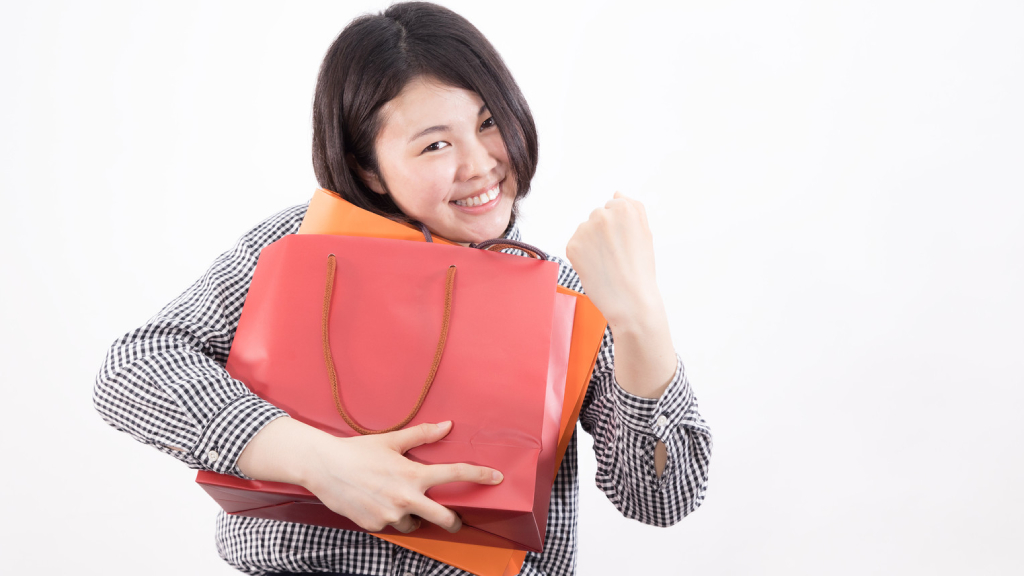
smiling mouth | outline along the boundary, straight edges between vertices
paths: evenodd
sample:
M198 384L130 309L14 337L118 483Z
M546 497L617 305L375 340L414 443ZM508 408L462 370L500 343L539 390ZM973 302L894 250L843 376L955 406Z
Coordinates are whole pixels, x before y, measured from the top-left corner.
M453 203L459 206L467 207L480 206L489 203L499 196L500 192L500 182L496 183L489 189L477 196L455 201Z

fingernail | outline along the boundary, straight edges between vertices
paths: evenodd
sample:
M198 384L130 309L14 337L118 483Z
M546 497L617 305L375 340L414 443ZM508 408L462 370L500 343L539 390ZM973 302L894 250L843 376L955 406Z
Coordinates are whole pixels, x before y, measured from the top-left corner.
M502 473L501 473L497 471L492 471L492 480L494 483L498 483L502 481L503 477Z
M437 424L437 425L439 429L444 429L448 428L451 424L451 421L446 421L442 422Z

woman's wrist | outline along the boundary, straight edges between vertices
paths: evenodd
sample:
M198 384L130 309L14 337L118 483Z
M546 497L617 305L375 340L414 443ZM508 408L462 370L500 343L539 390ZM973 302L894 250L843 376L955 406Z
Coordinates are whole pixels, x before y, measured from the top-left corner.
M327 433L289 417L282 417L271 422L253 437L239 457L237 466L243 474L257 480L283 482L299 485L308 488L317 475L315 468L320 460L316 455L323 445L335 437Z
M636 396L651 398L659 398L667 387L675 373L677 360L669 329L667 314L659 297L647 301L643 307L637 307L629 317L609 323L615 345L615 379L622 389Z
M649 334L667 332L668 326L667 314L660 293L656 291L622 299L627 303L611 315L605 315L613 335L642 334Z

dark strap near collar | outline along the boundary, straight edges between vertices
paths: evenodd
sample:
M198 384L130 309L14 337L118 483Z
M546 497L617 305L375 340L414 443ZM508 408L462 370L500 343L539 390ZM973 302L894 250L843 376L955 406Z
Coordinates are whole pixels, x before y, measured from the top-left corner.
M470 247L475 248L493 251L500 251L506 249L514 249L522 251L535 258L545 260L549 259L547 254L535 247L529 244L514 240L502 238L497 238L469 245Z

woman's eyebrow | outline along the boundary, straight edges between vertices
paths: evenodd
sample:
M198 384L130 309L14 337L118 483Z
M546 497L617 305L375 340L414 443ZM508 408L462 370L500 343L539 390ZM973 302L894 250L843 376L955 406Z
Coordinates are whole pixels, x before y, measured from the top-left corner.
M409 143L411 143L421 137L433 133L440 132L451 131L451 127L448 125L436 125L427 128L421 131L410 138ZM478 113L478 116L482 115L489 110L485 103L480 109Z
M423 136L433 133L438 132L443 132L450 131L451 127L447 125L435 125L437 126L432 126L425 129L410 138L409 143L411 143Z

